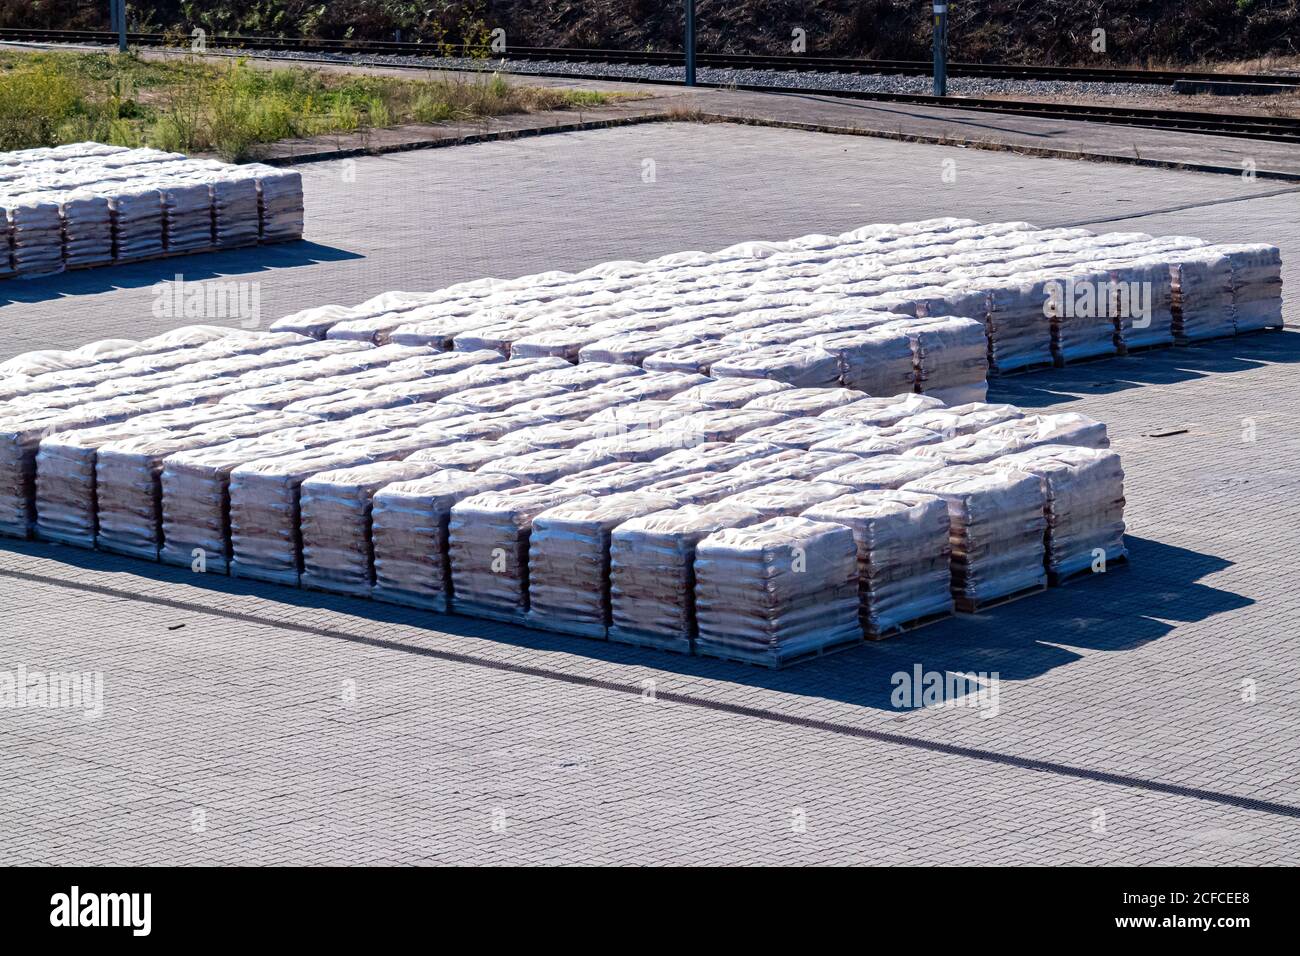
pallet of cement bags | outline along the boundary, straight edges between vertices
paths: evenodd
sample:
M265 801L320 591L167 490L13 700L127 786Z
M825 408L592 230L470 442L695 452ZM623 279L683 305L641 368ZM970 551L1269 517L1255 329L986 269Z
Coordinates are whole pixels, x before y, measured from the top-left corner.
M528 566L529 609L527 618L529 625L576 635L604 639L610 621L610 542L612 531L628 520L672 508L676 502L666 495L634 491L603 496L577 498L539 513L534 520L529 543Z
M578 497L571 492L537 483L477 494L452 506L449 527L450 552L454 598L453 609L459 613L514 623L524 623L529 607L528 553L533 521L540 513Z
M1110 565L1127 559L1127 550L1124 543L1124 476L1119 455L1109 450L1060 445L1044 445L1025 452L1005 456L998 461L999 465L1032 474L1040 480L1046 499L1046 566L1051 584L1058 585L1075 576L1106 570Z
M610 534L610 598L611 616L608 637L612 642L657 648L684 654L691 653L696 632L695 595L695 555L698 542L724 528L738 528L761 521L757 511L734 504L686 505L630 519L616 526Z
M883 490L854 493L817 504L801 514L812 521L842 524L852 530L857 550L861 624L868 639L883 639L950 616L954 608L950 587L949 559L951 550L946 502L937 497L902 491Z
M994 464L947 467L903 486L901 491L938 496L946 501L950 526L952 591L958 610L970 613L1045 589L1047 581L1044 569L1045 495L1036 476Z
M379 489L374 496L372 510L372 536L375 578L372 596L379 601L445 612L450 610L453 591L449 545L449 530L452 508L461 501L474 496L516 487L515 480L503 475L486 475L445 468L417 480L393 482Z
M694 649L702 655L776 667L863 641L859 618L857 551L852 531L844 526L785 515L742 528L727 528L702 539L695 550L695 588L698 631Z

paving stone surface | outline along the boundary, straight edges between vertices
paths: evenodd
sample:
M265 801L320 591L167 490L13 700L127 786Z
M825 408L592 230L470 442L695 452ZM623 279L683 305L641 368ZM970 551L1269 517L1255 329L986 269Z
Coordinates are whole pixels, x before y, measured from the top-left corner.
M996 380L991 398L1051 411L1077 410L1106 421L1127 473L1132 564L1009 605L775 673L206 575L45 544L0 541L0 671L86 671L103 675L103 714L28 706L0 710L0 852L11 863L1089 863L1300 863L1300 731L1296 528L1300 526L1299 333L1291 330ZM267 321L290 309L488 274L507 275L941 214L1065 223L1278 243L1288 264L1288 322L1300 323L1298 194L1228 177L1056 161L778 130L673 123L358 160L352 184L331 163L308 168L312 247L263 251L265 269L240 254L198 257L183 268L259 282ZM0 354L159 330L146 281L99 290L85 274L64 278L66 298L24 282L26 299L0 306ZM921 671L997 673L998 702L962 700L912 711L893 706L894 674ZM941 182L942 159L957 159L957 184ZM656 182L641 182L645 158L655 159Z

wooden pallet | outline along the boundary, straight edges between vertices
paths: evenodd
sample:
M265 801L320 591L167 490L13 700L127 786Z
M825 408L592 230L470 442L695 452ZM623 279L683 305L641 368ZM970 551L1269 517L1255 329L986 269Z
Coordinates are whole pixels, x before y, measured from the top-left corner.
M779 657L770 652L759 654L750 654L731 648L713 648L696 644L695 655L773 669L781 668L862 645L864 640L859 636L851 636L837 641L788 656Z
M926 615L894 625L878 633L865 632L867 641L880 641L919 629L928 625L953 617L955 612L951 610L945 610Z
M1030 586L1008 594L980 601L973 601L964 597L955 597L956 608L959 613L974 614L1005 605L1029 596L1043 592L1048 588L1045 582Z
M1107 572L1094 574L1090 565L1072 572L1062 575L1056 572L1048 571L1048 584L1052 587L1057 587L1097 576L1103 577L1116 567L1126 567L1129 560L1127 556L1121 556L1111 559L1107 559Z

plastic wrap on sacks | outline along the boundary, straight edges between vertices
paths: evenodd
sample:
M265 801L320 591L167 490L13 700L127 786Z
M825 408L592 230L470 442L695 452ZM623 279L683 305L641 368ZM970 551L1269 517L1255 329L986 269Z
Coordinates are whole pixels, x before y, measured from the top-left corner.
M201 552L208 572L227 573L232 552L229 483L234 469L255 461L275 458L347 440L380 435L410 425L410 417L428 409L417 405L411 410L389 410L361 415L339 422L321 423L170 455L164 460L161 478L164 539L159 558L166 563L188 566L195 560L195 552Z
M706 442L732 442L748 431L773 425L786 420L787 416L778 412L754 409L719 409L703 412L696 412L664 423L659 430L679 434L683 445Z
M642 363L644 369L650 371L674 371L691 372L709 376L713 363L742 354L748 350L747 346L712 340L704 340L655 352L645 357Z
M812 416L819 415L831 409L841 407L860 400L862 396L855 391L845 388L833 388L799 387L773 394L755 398L744 407L748 410L757 409L777 412L785 415L800 416Z
M530 400L567 393L565 389L558 385L538 384L528 379L497 384L458 392L439 399L440 402L455 405L470 411L486 412L503 410Z
M550 384L557 384L572 392L586 390L597 384L638 377L645 372L633 366L594 362L587 362L580 365L541 372L533 380Z
M718 531L698 543L695 556L697 636L694 647L699 654L779 666L806 655L863 639L858 619L857 551L852 532L847 527L795 517L780 517L749 526Z
M93 549L97 530L96 477L97 452L101 446L135 436L186 431L195 426L245 415L242 409L210 405L153 413L98 426L53 433L41 441L36 458L35 506L37 516L35 528L38 538Z
M1174 342L1172 277L1166 253L1129 259L1114 263L1105 263L1109 280L1106 286L1104 299L1108 310L1114 318L1119 340L1127 350L1171 346Z
M453 469L444 469L417 480L390 483L376 491L373 498L371 532L374 557L374 581L372 595L376 600L446 612L449 608L452 584L448 542L451 510L456 503L472 496L515 487L517 482L505 475L479 475Z
M901 490L936 495L946 501L950 524L952 591L960 609L974 610L985 603L1045 585L1046 577L1044 569L1045 495L1036 476L994 464L947 467L903 486Z
M757 523L761 520L757 511L730 504L689 505L630 519L615 527L610 536L610 591L611 621L607 636L611 641L659 648L689 654L696 631L694 576L695 548L699 541L718 531Z
M489 463L530 453L536 449L532 445L507 439L499 440L482 439L478 440L463 441L418 451L405 460L425 463L440 468L472 472Z
M977 434L969 434L955 437L936 443L917 446L904 452L903 456L937 462L945 466L956 465L981 464L992 461L1017 450L1019 443L1012 437L996 438L983 437Z
M754 328L728 333L719 340L719 344L734 347L739 355L751 351L756 347L795 344L806 344L818 334L802 322L776 322Z
M924 428L939 432L946 439L971 434L991 426L1023 418L1025 413L1015 406L1004 403L971 402L939 409L920 411L899 421L899 425Z
M1046 499L1047 536L1046 541L1046 569L1060 579L1090 568L1104 570L1107 563L1128 557L1124 541L1124 475L1119 455L1109 450L1070 446L1044 445L1027 452L1008 455L1000 459L997 464L1039 477Z
M339 305L326 305L305 309L278 319L270 327L271 331L290 331L320 339L324 339L327 333L332 326L351 317L353 313L351 308Z
M1016 450L1022 451L1045 444L1062 444L1096 448L1109 448L1109 440L1105 425L1079 413L1059 413L1057 414L1033 415L991 426L973 434L982 438L997 439L1012 438L1018 443Z
M716 409L731 409L744 407L750 402L760 397L791 389L793 385L762 379L741 379L734 378L710 381L686 390L673 397L672 401L697 402Z
M894 329L891 324L865 331L839 332L810 338L809 344L828 351L837 357L840 369L840 382L845 388L875 396L889 396L913 389L917 375L914 363L912 344L908 335Z
M452 507L449 528L449 546L455 610L469 615L522 623L528 610L528 552L533 520L540 513L576 497L572 492L533 483L499 491L486 492L464 499Z
M695 413L709 411L711 407L704 403L684 401L677 398L667 400L649 400L614 406L598 412L587 419L588 423L604 427L608 436L659 428L665 424Z
M773 425L756 428L737 437L737 442L765 442L781 448L806 450L819 442L858 428L851 423L841 421L796 417Z
M933 316L923 319L888 327L896 328L909 339L913 355L917 390L924 394L953 389L966 388L982 391L985 386L989 367L988 340L984 324L977 320L954 316Z
M108 199L88 190L76 190L63 194L61 209L64 226L64 259L68 268L89 267L107 265L113 261L113 237L112 214Z
M798 387L832 388L840 384L839 361L835 355L823 349L802 345L778 345L762 347L736 357L716 362L711 369L711 374L720 377L761 378L785 382Z
M62 223L58 193L30 193L6 198L2 204L7 213L12 243L13 272L23 276L35 276L60 272L64 270L62 243Z
M925 476L945 466L941 461L917 458L906 455L881 455L860 459L832 468L817 476L818 480L846 486L856 492L880 490L896 490L909 482Z
M736 478L747 480L756 480L760 485L764 482L792 479L797 480L811 480L830 470L860 460L856 455L834 452L788 449L741 463L735 466L729 474Z
M822 412L819 417L830 420L845 421L868 426L885 427L892 426L915 413L947 407L943 401L934 397L914 394L903 394L891 397L861 399L850 404Z
M375 493L387 484L424 478L436 470L436 466L408 460L380 462L316 474L301 482L299 527L302 541L302 586L313 589L362 596L370 594L373 575L373 551L370 537L372 504Z
M518 413L534 415L545 421L554 422L576 419L586 419L604 410L632 402L626 395L606 392L599 388L594 388L580 392L565 392L559 395L544 397L523 401L513 406L511 410Z
M415 438L409 430L395 430L367 438L342 441L295 454L249 462L232 470L229 483L231 562L231 575L297 586L302 569L300 526L300 499L302 483L315 474L404 458L425 444L437 444L437 440Z
M868 637L880 638L914 623L951 613L954 608L950 585L950 561L949 521L946 503L939 497L902 491L865 491L819 503L801 513L810 520L844 525L852 531L857 550L860 622Z
M599 423L580 420L561 420L520 429L509 433L509 441L526 446L524 453L546 449L571 448L588 441L608 436L611 432Z
M1234 326L1237 333L1283 327L1281 260L1279 248L1265 243L1219 245L1211 248L1227 256L1231 264Z
M309 418L276 412L246 413L203 424L191 420L186 431L153 432L100 446L97 454L95 487L98 528L95 544L99 549L149 560L157 560L163 539L161 477L163 463L167 457L181 452L210 447L241 439L261 436L310 424Z
M1172 327L1176 342L1186 342L1228 336L1235 334L1231 259L1216 247L1209 247L1170 256Z
M846 493L846 487L822 480L780 479L740 492L723 501L757 510L764 521L783 515L796 515L818 503L839 497Z
M936 443L944 439L940 433L928 429L912 427L901 424L883 427L859 426L822 440L812 446L812 451L844 453L862 457L884 454L900 454L917 446Z
M592 391L634 401L670 399L679 394L711 381L706 376L684 372L655 372L636 377L602 384L595 387Z
M548 484L565 475L574 474L619 460L599 450L585 450L581 448L556 448L536 451L483 464L477 471L481 474L504 474L514 478L522 484Z
M528 557L529 597L528 623L532 626L603 639L610 622L610 538L613 531L626 520L671 508L676 503L667 496L633 490L597 498L577 498L539 513L533 521Z

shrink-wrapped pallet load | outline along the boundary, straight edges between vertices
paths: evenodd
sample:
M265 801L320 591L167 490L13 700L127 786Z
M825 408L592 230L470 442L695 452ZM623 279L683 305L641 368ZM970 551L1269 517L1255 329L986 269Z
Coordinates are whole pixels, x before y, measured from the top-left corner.
M64 268L62 245L62 224L58 193L34 193L7 198L3 204L7 212L12 242L12 259L15 273L21 276L33 276L61 272Z
M1049 280L1045 285L1044 316L1050 327L1054 363L1060 367L1074 361L1118 354L1124 343L1119 324L1120 299L1118 282L1113 285L1111 275L1105 270L1083 264L1062 274L1052 271L1046 273Z
M373 575L373 552L370 535L374 493L388 484L428 477L434 466L406 460L379 462L315 474L303 481L300 492L299 515L302 555L302 587L363 597L370 594Z
M1176 341L1180 343L1235 335L1231 259L1215 246L1201 249L1195 249L1170 257L1172 329Z
M1110 313L1114 316L1119 340L1125 350L1136 350L1170 346L1174 343L1172 278L1167 255L1156 254L1145 258L1127 259L1109 265L1109 283L1106 290Z
M711 375L725 378L730 377L768 379L787 383L799 387L812 387L831 388L840 384L840 365L836 355L824 349L805 345L774 345L762 347L737 356L714 363L711 368Z
M619 460L599 450L583 450L579 448L552 448L528 453L483 464L477 469L480 474L502 474L512 477L522 484L550 484L562 476L575 474Z
M885 454L901 454L915 447L940 442L943 437L940 433L928 429L908 426L901 424L884 427L858 426L822 439L813 445L811 450L817 452L834 452L863 457Z
M907 336L912 350L918 391L952 405L984 400L987 391L988 353L988 337L983 323L974 319L951 316L932 316L913 322L901 323L896 327Z
M1237 333L1242 333L1283 327L1281 261L1279 248L1272 245L1257 243L1215 246L1211 247L1227 256L1231 264L1234 326Z
M975 433L972 437L1000 440L1011 439L1016 443L1013 450L1022 451L1045 444L1063 444L1094 448L1107 448L1110 444L1105 424L1078 413L1031 415L994 425Z
M737 440L740 436L755 429L771 426L786 420L788 416L778 412L746 408L737 410L721 409L704 412L697 412L665 423L660 430L680 434L683 447L704 442L729 442Z
M489 463L531 453L536 450L533 445L508 439L481 439L457 442L418 451L407 457L407 461L425 463L433 469L448 469L471 472L476 471Z
M466 498L452 507L449 528L449 545L455 609L459 613L522 624L528 611L528 553L533 521L538 514L576 497L572 492L543 485L531 484L498 491L486 492Z
M516 487L515 480L503 475L485 475L447 469L416 480L391 483L377 490L373 498L371 534L373 543L375 580L372 595L376 600L445 612L449 609L452 587L451 567L449 557L449 526L452 506L475 495Z
M943 497L947 505L950 524L952 591L959 610L972 612L997 600L1040 589L1047 583L1044 569L1045 495L1036 476L994 464L947 467L903 486L902 491Z
M868 637L878 639L951 613L954 607L950 586L950 551L948 510L942 498L903 491L866 491L829 500L805 510L802 516L814 521L843 524L853 532L858 557L859 610L862 627Z
M309 424L311 420L304 416L295 416L276 411L247 413L202 424L191 419L188 430L151 433L109 443L100 447L96 459L95 489L98 528L95 544L98 549L157 561L163 539L161 477L163 463L167 457L185 451L215 446L240 439L261 436Z
M179 179L160 179L155 181L162 197L163 209L164 244L167 254L196 252L211 248L214 243L212 227L213 221L211 190L207 184Z
M738 528L760 521L758 511L729 504L686 505L631 519L615 527L610 536L610 589L611 621L607 637L612 641L690 654L695 633L695 548L700 540L725 528Z
M604 638L610 622L610 535L619 525L631 519L674 507L675 501L665 495L634 491L603 496L577 498L539 513L534 520L529 544L528 573L529 604L528 623L534 626L587 637Z
M1125 559L1127 552L1124 542L1124 475L1119 455L1110 450L1058 445L1047 445L998 459L999 465L1033 474L1040 480L1046 499L1046 567L1052 582L1056 583L1088 569L1104 570L1108 564Z
M844 486L858 492L881 490L896 490L909 482L925 476L945 466L942 462L903 455L892 455L882 454L861 459L832 468L817 476L818 480Z
M817 336L808 340L808 344L826 350L838 358L840 370L840 382L844 387L875 396L890 396L911 390L916 383L917 371L915 367L912 342L907 334L896 325L886 325L863 331L841 332Z
M789 479L779 479L738 493L723 501L757 510L763 520L786 515L798 514L820 502L842 496L848 489L844 486L821 480Z
M97 528L96 479L97 452L101 446L135 436L184 432L195 426L239 417L247 414L240 408L208 405L144 415L93 427L57 432L41 440L36 459L35 509L37 515L35 530L39 538L85 548L94 548Z
M645 357L642 363L643 369L651 371L681 371L710 375L713 364L742 354L749 349L744 345L713 340L704 340L655 352Z
M808 449L819 442L842 436L848 432L859 428L851 423L833 420L797 417L772 425L754 429L738 436L737 442L763 442L787 449Z
M745 406L746 410L756 410L774 411L786 415L806 417L822 414L832 409L849 405L861 399L861 394L847 388L817 388L801 387L755 398Z
M984 319L988 337L990 369L1002 373L1049 366L1053 363L1050 324L1044 316L1043 305L1047 298L1047 285L1051 280L1029 276L1013 276L1008 278L971 281L987 299L987 309Z
M878 427L886 427L894 425L914 414L924 411L946 408L945 402L931 395L902 394L890 397L861 399L850 404L831 409L821 413L820 418Z
M261 238L263 242L289 241L302 238L305 220L302 180L298 172L257 165L255 169L258 187L261 222ZM254 166L246 167L250 172L254 172Z
M695 644L696 653L776 667L806 656L862 640L858 616L857 549L849 527L796 517L778 517L758 524L716 532L698 543L695 556L697 636Z
M760 397L791 389L795 387L786 383L762 379L720 378L688 389L673 397L672 401L697 402L715 409L728 409L745 407L749 402Z
M109 195L113 218L114 255L117 262L127 262L160 257L164 252L163 197L156 187L147 183L128 182L112 189Z
M64 223L64 260L67 268L81 268L108 265L114 260L112 214L108 199L88 190L74 190L62 195L61 212Z

